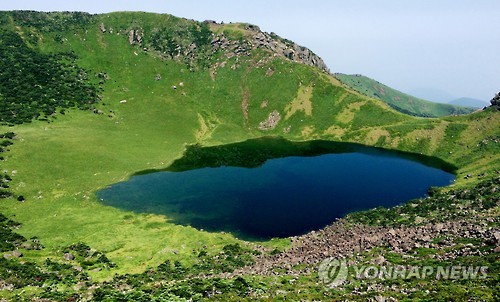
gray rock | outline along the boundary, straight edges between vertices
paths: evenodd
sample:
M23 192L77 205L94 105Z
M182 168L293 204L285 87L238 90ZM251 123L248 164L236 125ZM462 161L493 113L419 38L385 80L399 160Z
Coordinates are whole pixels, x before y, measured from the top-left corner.
M129 43L130 45L134 44L135 39L134 38L134 30L130 30L129 33Z
M135 37L136 41L140 44L142 43L142 37L139 31L137 29L135 32Z
M259 127L260 130L271 130L275 128L281 119L280 113L277 111L275 110L271 112L268 117L265 121L260 122Z
M498 110L500 110L500 92L498 93L496 93L495 97L490 101L491 105L491 107L493 107L497 109Z
M377 296L375 296L374 299L376 302L384 302L386 301L386 297L379 295Z
M4 280L0 280L0 291L11 291L16 287L12 284L6 283ZM0 301L4 301L2 300L0 300ZM5 301L7 301L6 299Z
M12 252L12 256L18 258L23 257L23 255L20 251L16 250Z
M23 257L23 255L20 251L16 250L14 251L13 251L9 253L4 254L3 256L5 259L18 258Z
M75 259L74 255L73 255L70 253L64 253L64 259L70 261Z
M493 236L495 240L495 241L497 244L498 246L500 243L500 231L495 231L493 232Z

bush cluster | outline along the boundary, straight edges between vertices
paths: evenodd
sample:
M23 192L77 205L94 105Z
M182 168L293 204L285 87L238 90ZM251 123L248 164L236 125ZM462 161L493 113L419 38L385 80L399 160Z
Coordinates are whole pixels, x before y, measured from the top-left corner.
M94 15L83 12L54 12L46 13L48 12L25 11L5 11L0 13L0 24L8 23L8 18L12 18L15 23L24 27L30 27L45 32L64 31L73 30L77 28L83 28L88 24L94 20Z
M77 56L73 53L44 54L28 46L18 33L7 30L0 30L0 123L12 125L31 121L35 119L47 120L51 115L55 114L58 108L64 108L77 107L81 109L88 109L91 105L99 100L98 91L98 86L89 80L87 71L76 64Z

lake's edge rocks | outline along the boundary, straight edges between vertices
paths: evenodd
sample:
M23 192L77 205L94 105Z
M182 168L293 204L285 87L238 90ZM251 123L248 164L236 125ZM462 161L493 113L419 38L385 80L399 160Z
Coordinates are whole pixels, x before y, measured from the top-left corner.
M292 247L288 250L273 256L265 255L258 258L255 265L243 269L226 276L246 274L275 275L277 270L282 271L288 274L297 276L304 273L313 273L322 261L330 257L341 259L346 259L379 247L387 248L391 251L400 254L407 254L417 248L435 248L440 249L453 246L455 238L461 238L478 239L482 241L482 245L491 245L500 246L500 230L489 227L484 223L473 220L463 220L420 226L382 227L351 224L343 218L333 224L319 231L314 231L302 236L292 237ZM450 260L474 251L474 249L466 248L460 251L446 254L435 258L437 260ZM296 265L306 265L304 271L297 271ZM439 242L433 242L439 238Z

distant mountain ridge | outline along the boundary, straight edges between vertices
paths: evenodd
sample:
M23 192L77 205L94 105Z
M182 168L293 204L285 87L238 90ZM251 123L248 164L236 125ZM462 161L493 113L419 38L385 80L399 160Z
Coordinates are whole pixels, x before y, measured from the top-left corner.
M438 103L448 103L458 98L450 93L444 90L436 88L430 87L420 87L413 89L403 92L421 99L427 100Z
M415 116L426 117L438 117L443 116L467 114L476 110L475 108L458 106L450 104L435 103L430 101L424 100L399 91L368 77L359 74L351 75L336 73L334 76L347 86L356 91L367 96L379 99L383 101L398 111Z
M485 101L473 98L463 97L450 101L448 104L459 106L472 107L477 108L481 108L489 106L489 103Z

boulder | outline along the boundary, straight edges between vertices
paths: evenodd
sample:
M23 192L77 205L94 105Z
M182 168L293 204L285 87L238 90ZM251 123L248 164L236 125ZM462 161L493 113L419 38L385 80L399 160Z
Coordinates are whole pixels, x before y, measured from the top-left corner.
M20 251L16 250L11 253L13 257L19 258L24 256L23 255Z
M134 30L130 30L129 33L129 44L132 44L130 45L134 44Z
M139 31L137 29L135 32L135 37L136 41L140 44L142 43L142 37Z
M74 255L73 255L70 253L64 253L64 259L70 261L75 259Z
M20 251L16 250L14 251L13 251L9 253L4 254L3 256L5 259L18 258L23 257L23 255Z
M493 236L497 245L500 245L500 231L494 231L493 234Z

